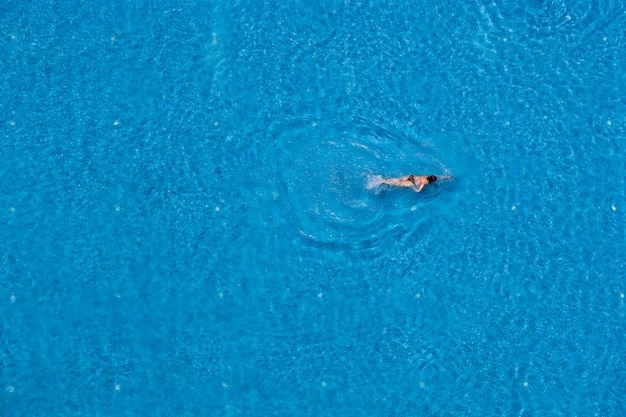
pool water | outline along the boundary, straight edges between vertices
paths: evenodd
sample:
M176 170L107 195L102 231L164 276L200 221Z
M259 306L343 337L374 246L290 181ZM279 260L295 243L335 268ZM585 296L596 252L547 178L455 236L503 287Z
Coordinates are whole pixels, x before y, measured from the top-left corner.
M0 141L0 414L4 416L200 416L594 416L626 416L626 75L626 7L619 1L362 1L68 2L57 4L6 0L0 7ZM419 192L373 184L375 178L408 175L451 175Z

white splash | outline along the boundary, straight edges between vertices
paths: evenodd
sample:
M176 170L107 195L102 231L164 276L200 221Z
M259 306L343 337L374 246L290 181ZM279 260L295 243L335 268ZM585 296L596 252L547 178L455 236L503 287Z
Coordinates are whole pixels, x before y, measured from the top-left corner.
M383 179L381 175L371 175L367 177L366 188L371 190L372 189L376 188L382 184L382 179Z

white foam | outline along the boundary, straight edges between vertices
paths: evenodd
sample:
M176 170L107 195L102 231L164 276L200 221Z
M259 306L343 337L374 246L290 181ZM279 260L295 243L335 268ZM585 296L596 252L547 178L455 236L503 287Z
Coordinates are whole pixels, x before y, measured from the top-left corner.
M381 185L382 183L382 179L383 179L381 175L371 175L367 177L366 188L371 190Z

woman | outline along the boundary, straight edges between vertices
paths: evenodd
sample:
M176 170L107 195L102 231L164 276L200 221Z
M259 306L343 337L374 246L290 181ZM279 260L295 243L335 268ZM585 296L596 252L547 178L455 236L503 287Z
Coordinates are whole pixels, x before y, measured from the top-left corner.
M396 178L380 179L379 184L384 184L401 187L411 187L415 191L420 193L425 185L436 182L438 180L438 177L434 175L424 176L419 176L409 175L404 177ZM449 179L451 176L441 176L440 178Z

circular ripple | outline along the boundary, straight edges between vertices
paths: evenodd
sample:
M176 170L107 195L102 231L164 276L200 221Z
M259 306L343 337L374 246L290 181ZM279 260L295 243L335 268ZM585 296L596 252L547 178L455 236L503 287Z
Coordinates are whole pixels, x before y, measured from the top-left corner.
M306 244L331 249L351 249L376 251L388 239L402 239L419 224L419 207L441 192L446 186L443 182L429 187L419 194L403 189L375 185L375 179L380 176L386 177L413 174L450 174L445 166L437 159L435 149L421 142L361 121L349 124L339 122L290 124L278 134L279 173L299 235Z

